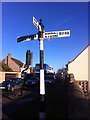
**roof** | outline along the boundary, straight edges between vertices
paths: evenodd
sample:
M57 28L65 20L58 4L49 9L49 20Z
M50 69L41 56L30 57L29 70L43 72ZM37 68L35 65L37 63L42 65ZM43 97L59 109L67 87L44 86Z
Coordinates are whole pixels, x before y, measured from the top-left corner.
M11 56L10 52L9 54L8 52L8 57L14 61L15 63L21 67L22 67L24 63L23 63L19 60L12 57ZM1 61L4 62L5 58ZM7 60L7 57L6 58Z
M11 57L12 60L21 67L23 66L23 63L21 61Z
M68 64L69 64L75 60L79 55L81 55L84 50L90 46L90 44L88 44L76 57L71 61L68 62ZM67 64L66 63L66 65L67 65Z

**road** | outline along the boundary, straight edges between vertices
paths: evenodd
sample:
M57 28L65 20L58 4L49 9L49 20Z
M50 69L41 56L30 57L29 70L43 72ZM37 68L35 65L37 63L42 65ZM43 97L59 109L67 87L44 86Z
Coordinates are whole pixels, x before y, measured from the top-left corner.
M82 97L80 98L73 96L68 96L68 89L63 89L61 83L62 82L57 82L55 85L51 86L46 86L45 102L40 102L39 87L32 87L25 91L24 92L23 96L19 96L14 99L13 99L6 103L4 103L5 97L4 95L3 98L3 107L2 105L3 118L4 120L4 114L9 119L16 120L21 119L40 120L41 117L45 118L45 120L54 119L65 119L71 118L69 119L78 118L85 118L86 120L90 119L90 115L89 117L90 111L90 101Z

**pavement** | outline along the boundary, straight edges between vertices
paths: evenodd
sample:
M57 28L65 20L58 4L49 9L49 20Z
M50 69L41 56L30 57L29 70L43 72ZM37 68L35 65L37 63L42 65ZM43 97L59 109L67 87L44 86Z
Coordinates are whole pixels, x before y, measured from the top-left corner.
M10 91L6 92L7 91L2 92L2 104L3 106L10 103L23 97L27 95L32 93L32 91L24 91L23 89L23 94L21 96L20 90L15 90L14 92Z
M68 87L65 87L66 85L64 87L66 88L61 87L61 82L59 82L52 86L46 86L45 102L40 102L39 87L30 88L30 90L29 90L22 95L24 96L18 96L10 101L6 103L4 103L6 101L3 101L3 106L2 108L3 116L3 120L7 117L7 119L16 120L22 119L26 120L30 119L31 120L42 120L61 119L71 119L75 120L79 119L83 118L81 119L89 120L90 118L90 100L85 97L79 89L77 85L76 84L70 85L70 90L71 90L69 94L68 93ZM44 117L43 118L43 119L40 118ZM76 85L77 87L74 86ZM5 99L4 97L3 100Z

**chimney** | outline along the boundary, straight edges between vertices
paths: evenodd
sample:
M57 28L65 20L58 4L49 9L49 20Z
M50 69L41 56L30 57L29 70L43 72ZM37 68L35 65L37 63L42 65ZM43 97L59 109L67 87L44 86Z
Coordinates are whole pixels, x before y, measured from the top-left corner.
M8 53L7 60L7 65L9 66L10 61L11 57L11 55L12 54Z

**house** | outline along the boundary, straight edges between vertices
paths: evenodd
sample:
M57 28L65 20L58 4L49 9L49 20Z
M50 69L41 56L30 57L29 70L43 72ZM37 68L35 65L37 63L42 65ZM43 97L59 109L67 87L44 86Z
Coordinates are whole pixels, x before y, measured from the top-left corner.
M9 53L8 53L7 57L2 60L2 62L6 64L8 67L12 69L12 71L16 72L20 72L22 67L23 67L24 64L19 60L16 59L10 56L12 55Z
M5 79L4 68L3 70L2 65L0 61L0 82L1 82Z
M23 66L24 68L24 65L21 61L16 59L10 56L12 55L9 53L8 53L7 57L2 60L2 62L0 62L0 83L8 79L8 78L12 78L19 77L20 79L21 75L21 70Z
M26 65L19 60L15 58L12 57L10 53L8 53L8 54L2 61L1 63L0 61L0 82L1 82L8 79L9 78L13 78L17 77L21 78L21 72L25 69ZM29 73L33 73L33 67L31 67L27 69L26 72ZM32 64L32 55L31 51L29 56L30 62L31 66Z
M89 72L90 68L90 52L89 54L90 47L90 43L85 49L80 52L81 53L77 55L72 61L68 62L67 66L66 64L68 71L69 75L71 73L73 73L75 77L75 80L82 84L84 86L83 90L86 86L86 90L88 86L88 88L90 92L90 76ZM87 84L88 82L88 85Z

